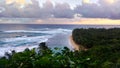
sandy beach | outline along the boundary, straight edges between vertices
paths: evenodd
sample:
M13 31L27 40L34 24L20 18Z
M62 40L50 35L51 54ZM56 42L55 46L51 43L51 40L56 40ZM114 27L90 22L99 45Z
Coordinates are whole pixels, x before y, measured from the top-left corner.
M69 39L72 46L73 46L74 50L88 50L86 48L81 45L76 44L73 40L72 36L71 35Z

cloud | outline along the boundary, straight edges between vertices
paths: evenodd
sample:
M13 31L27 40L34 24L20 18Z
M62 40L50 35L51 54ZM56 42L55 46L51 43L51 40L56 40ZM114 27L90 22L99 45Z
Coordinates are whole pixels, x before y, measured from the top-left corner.
M16 2L9 2L9 0L8 1L8 3L10 3L5 5L4 3L3 7L7 10L5 11L1 13L0 12L0 17L16 18L39 18L43 19L48 18L55 18L53 17L60 18L72 18L73 17L73 13L72 10L71 10L69 5L67 4L58 4L54 6L52 3L53 2L47 1L43 4L45 6L41 7L40 8L38 1L36 0L31 0L32 4L28 4L23 8L18 8L20 7L16 6ZM22 0L23 2L24 4L24 1Z
M84 0L81 2L86 3L91 3L90 0Z
M23 18L0 18L0 23L3 24L7 23L8 24L10 23L13 24L11 23L15 24L13 23L20 24L27 24L25 23L30 24L32 24L34 20L37 20L35 19Z
M77 19L65 18L50 18L43 20L39 19L35 19L37 20L33 21L39 24L76 24L73 22L78 21L81 19Z
M82 18L84 19L80 19L80 21L75 21L74 24L78 24L87 25L119 25L120 23L119 24L120 20L114 20L110 19L98 18Z
M2 7L0 7L0 13L1 13L6 10Z
M83 5L80 5L75 8L75 12L78 14L81 14L83 16L81 17L90 18L105 18L116 19L120 19L120 8L119 10L120 6L120 3L119 5L120 1L118 0L114 0L114 2L110 1L110 4L108 0L99 0L99 4L91 3L83 3Z
M29 4L32 4L31 0L5 0L6 4L9 4L7 5L11 4L15 4L15 5L20 7L21 8L22 8Z
M0 17L11 18L38 18L42 19L53 18L74 18L75 15L79 15L79 17L88 18L103 18L116 19L120 19L120 8L119 10L120 6L120 0L108 1L110 0L99 0L98 3L92 3L92 1L90 0L82 0L82 6L81 4L76 7L73 9L71 9L70 5L67 3L56 3L54 6L53 3L49 0L48 0L44 3L42 7L39 6L39 4L38 0L28 0L32 3L28 4L26 4L26 0L7 0L7 5L5 0L2 0L0 4ZM20 6L15 4L19 4L18 3L26 5L23 7L18 7ZM19 1L21 2L18 2Z
M40 20L42 19L37 19L32 22L36 22L36 24L74 24L87 25L119 25L120 20L104 19L105 18L72 18L74 19L66 18L48 18L50 19Z
M71 10L70 7L67 3L63 4L58 4L55 6L53 14L55 18L73 18L73 14L74 15L72 8Z

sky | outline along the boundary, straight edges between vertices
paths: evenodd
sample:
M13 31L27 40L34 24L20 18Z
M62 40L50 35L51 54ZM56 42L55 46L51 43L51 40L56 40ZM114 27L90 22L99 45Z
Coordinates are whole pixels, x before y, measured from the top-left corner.
M0 24L76 24L93 25L120 25L120 4L120 0L0 0Z

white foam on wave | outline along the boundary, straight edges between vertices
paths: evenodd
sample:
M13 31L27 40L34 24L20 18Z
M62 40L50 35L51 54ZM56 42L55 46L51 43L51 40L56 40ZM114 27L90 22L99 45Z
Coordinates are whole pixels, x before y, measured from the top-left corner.
M7 44L2 44L2 46L0 46L0 56L4 56L5 51L6 52L9 52L13 50L17 51L18 52L24 51L24 49L29 48L30 49L38 47L39 43L48 41L48 39L53 37L57 34L61 34L60 33L64 34L72 32L72 30L64 29L60 28L58 29L46 29L45 31L43 30L13 30L5 31L3 32L10 33L17 33L15 32L22 33L22 32L29 33L35 33L33 34L38 33L42 33L51 34L49 35L45 35L39 36L29 37L25 36L12 38L4 38L0 39L0 41L4 42L5 43Z
M52 35L46 35L44 36L29 37L25 37L11 38L5 38L0 40L5 43L7 44L3 44L1 48L0 46L0 56L4 56L5 52L12 52L10 51L14 50L18 52L24 51L24 49L29 48L30 49L38 47L39 43L44 42L46 42L50 37L51 39ZM25 43L27 44L22 44Z
M9 47L1 47L0 50L0 57L4 56L6 52L11 53L12 50L15 50L17 52L21 52L25 50L27 48L31 49L39 47L37 46L39 45L28 46L30 45L26 45L22 46L14 47L7 46Z
M52 37L53 36L47 35L46 36L42 36L30 37L23 37L11 38L5 38L0 41L9 42L15 42L24 40L25 41L32 41L33 42L39 40L37 41L42 40L44 40ZM46 40L46 41L47 41L48 40Z
M25 50L27 48L31 49L36 48L38 47L39 43L44 42L45 42L50 38L53 36L39 36L37 37L32 37L28 38L30 37L27 37L23 38L25 37L21 38L7 38L2 41L6 42L6 44L5 44L1 47L0 48L0 57L4 56L5 54L5 52L7 52L11 53L12 50L15 50L17 52L21 52ZM23 45L17 46L13 46L15 45L22 44L23 43L28 43Z
M18 33L22 32L31 33L43 33L52 34L59 33L68 32L72 32L72 30L59 28L60 29L52 29L43 31L42 29L42 31L34 30L13 30L5 31L3 32L9 33L13 33L17 32Z

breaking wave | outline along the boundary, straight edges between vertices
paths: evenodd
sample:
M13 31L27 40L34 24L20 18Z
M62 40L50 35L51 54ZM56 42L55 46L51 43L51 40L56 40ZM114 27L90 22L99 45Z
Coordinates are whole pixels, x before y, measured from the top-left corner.
M6 52L9 52L13 50L17 51L18 52L22 51L27 48L31 49L34 48L38 47L39 43L43 42L47 42L49 38L51 38L58 34L65 34L73 32L71 31L73 30L63 29L61 28L55 29L43 28L45 29L33 30L12 30L4 31L0 31L1 32L0 35L0 56L4 56L5 51Z

